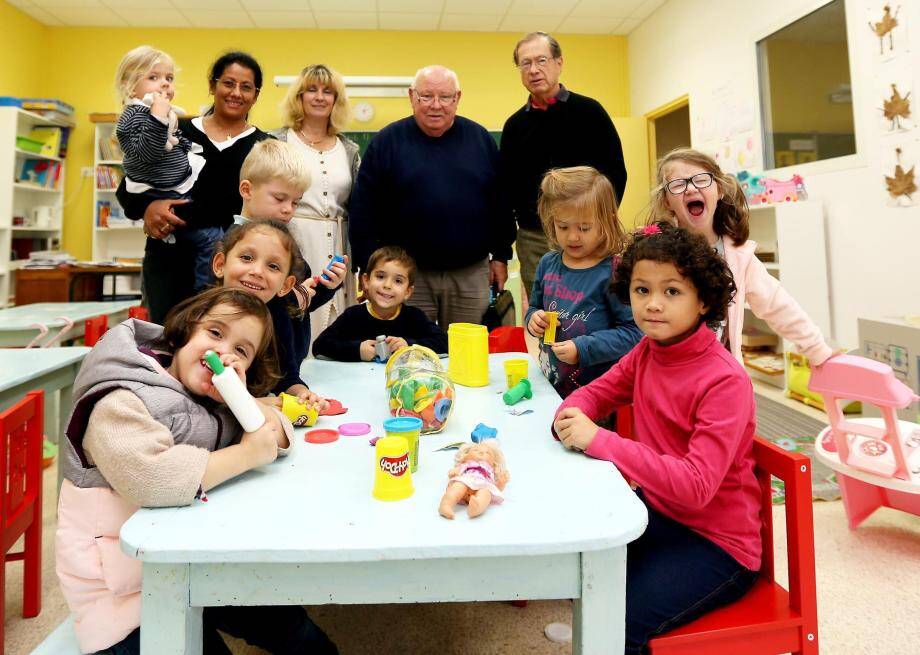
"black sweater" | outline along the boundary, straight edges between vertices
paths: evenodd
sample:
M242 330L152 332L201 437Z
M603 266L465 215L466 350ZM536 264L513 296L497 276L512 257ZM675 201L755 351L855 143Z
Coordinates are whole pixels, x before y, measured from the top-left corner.
M415 307L403 305L398 316L391 320L378 319L371 315L366 304L361 304L350 307L317 337L313 345L313 354L340 361L360 361L360 345L362 341L375 339L379 335L401 337L410 345L419 345L427 347L440 354L448 352L448 338L446 333L421 310Z
M430 137L421 131L411 116L390 124L373 137L363 158L349 205L349 235L355 269L364 268L372 251L384 245L397 245L407 250L422 270L451 270L471 265L490 255L501 262L510 259L515 230L510 212L502 209L498 183L498 147L484 127L459 115L451 128L440 137Z
M549 169L576 166L592 166L608 177L612 184L619 202L625 192L627 177L620 138L608 114L596 100L568 91L568 99L551 104L546 110L530 108L529 103L509 117L504 126L501 143L501 164L502 186L519 228L540 230L541 225L537 210L537 200L543 176Z
M191 192L191 203L174 207L173 211L192 229L217 226L227 228L242 208L242 199L239 193L240 170L244 160L255 143L271 137L257 128L250 134L239 139L227 148L220 150L214 145L206 134L190 123L192 119L180 119L179 124L180 134L192 142L201 145L206 162ZM116 197L130 219L140 219L151 202L164 196L150 192L139 194L127 193L124 180L120 183Z

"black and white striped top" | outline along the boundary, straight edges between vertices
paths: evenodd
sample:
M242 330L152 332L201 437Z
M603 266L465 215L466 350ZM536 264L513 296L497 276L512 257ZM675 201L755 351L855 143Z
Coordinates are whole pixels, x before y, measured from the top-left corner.
M156 189L169 189L179 185L192 174L188 153L192 146L191 142L177 130L175 134L180 141L169 152L165 149L168 133L168 126L161 120L151 114L149 106L139 104L128 104L124 109L117 123L116 132L119 143L124 153L123 164L126 176L132 181L146 184Z

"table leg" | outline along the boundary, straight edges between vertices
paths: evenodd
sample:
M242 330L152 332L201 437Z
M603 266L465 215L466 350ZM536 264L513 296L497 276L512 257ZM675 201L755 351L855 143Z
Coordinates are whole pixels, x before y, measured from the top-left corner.
M573 655L619 655L625 651L625 596L626 574L626 546L607 550L581 553L581 576L582 580L581 597L575 600L573 611Z
M55 391L50 391L46 389L45 393L43 415L45 436L55 443L59 442L60 429L59 418L59 394Z
M190 590L190 568L188 564L158 564L144 563L142 587L141 644L141 655L201 655L203 644L202 608L189 606Z

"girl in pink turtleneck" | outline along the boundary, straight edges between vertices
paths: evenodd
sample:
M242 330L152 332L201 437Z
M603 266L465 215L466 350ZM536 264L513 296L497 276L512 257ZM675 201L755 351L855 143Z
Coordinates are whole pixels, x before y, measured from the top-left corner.
M747 374L710 328L724 319L735 288L726 262L700 236L660 222L638 230L617 266L613 286L620 301L631 305L634 320L646 336L602 377L571 394L558 409L552 430L567 448L583 451L587 456L610 461L639 487L637 491L649 514L648 528L640 538L627 547L626 654L644 653L648 640L741 597L755 583L761 563L759 488L754 472L752 448L755 425L753 390ZM625 439L615 432L598 427L595 421L630 403L633 407L635 440Z

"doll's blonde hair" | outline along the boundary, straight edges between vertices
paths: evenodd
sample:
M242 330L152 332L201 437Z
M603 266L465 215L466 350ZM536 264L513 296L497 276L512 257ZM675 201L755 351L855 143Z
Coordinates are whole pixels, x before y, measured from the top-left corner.
M142 45L133 49L124 55L117 68L115 79L115 88L122 104L133 97L133 93L136 86L153 67L162 62L167 62L175 67L174 60L165 52L154 48L148 45Z
M559 252L563 249L556 238L554 221L561 206L569 209L580 218L593 218L602 237L598 249L605 256L610 256L621 252L625 243L625 234L619 219L617 202L612 185L608 178L592 167L586 166L550 169L543 177L537 207L544 232L551 248Z
M274 180L281 180L294 187L301 189L301 194L310 186L311 178L307 163L291 144L277 139L265 139L254 145L245 159L240 171L240 180L247 180L254 186L266 184Z
M338 72L322 64L315 64L306 67L302 70L295 82L291 84L285 97L281 104L281 109L284 126L296 131L302 129L304 118L302 95L311 84L325 85L335 90L335 99L332 112L328 121L327 132L330 136L338 134L345 129L350 118L350 112L344 79Z
M472 448L478 446L485 446L492 452L494 460L494 471L496 482L506 479L508 475L505 459L498 443L493 439L487 439L479 443L467 443L461 446L455 456L455 463L458 464L462 463L464 459Z
M705 153L689 148L679 148L671 151L659 160L657 166L657 185L652 191L647 226L662 221L677 225L677 219L667 203L666 170L669 165L676 162L682 162L700 167L712 175L718 187L720 198L713 216L713 230L716 235L730 238L735 246L742 246L749 238L749 210L746 198L738 181L734 176L724 173L714 159Z

